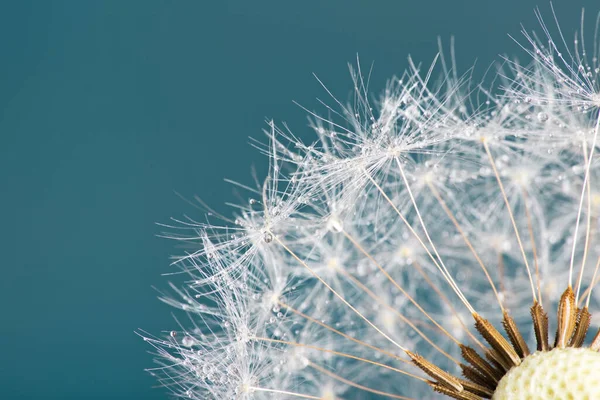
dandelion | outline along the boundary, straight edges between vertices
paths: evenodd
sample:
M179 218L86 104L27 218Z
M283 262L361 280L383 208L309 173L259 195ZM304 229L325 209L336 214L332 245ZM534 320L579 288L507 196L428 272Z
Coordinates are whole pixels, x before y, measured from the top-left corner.
M600 281L600 163L598 156L600 121L600 90L597 33L591 53L586 52L583 31L569 47L559 27L556 41L541 18L543 38L526 32L523 47L531 58L526 64L508 60L498 74L499 85L487 89L457 75L455 66L440 55L425 70L411 61L401 78L392 78L378 101L372 100L360 64L350 70L354 85L353 101L346 105L330 94L330 104L323 102L328 118L309 111L317 141L305 145L287 130L268 122L268 145L255 144L270 160L269 176L257 189L241 186L251 194L247 204L236 206L235 220L210 212L205 223L186 218L169 225L165 235L184 244L187 251L173 261L189 278L184 288L172 286L173 295L165 294L160 299L186 312L190 321L163 335L139 334L155 348L159 366L150 370L173 394L190 399L310 399L331 400L375 398L408 399L451 398L462 400L493 399L600 399L600 321L592 315L600 305L600 294L594 288Z

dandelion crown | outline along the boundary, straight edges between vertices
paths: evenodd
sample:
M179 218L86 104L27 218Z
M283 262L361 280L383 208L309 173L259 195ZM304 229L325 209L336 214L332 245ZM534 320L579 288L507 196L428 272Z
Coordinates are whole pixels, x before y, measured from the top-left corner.
M570 41L557 25L552 30L542 22L541 36L524 32L528 61L505 59L491 85L475 85L468 76L458 76L453 59L439 55L429 68L409 62L409 69L399 78L391 79L379 100L368 95L368 72L351 67L354 86L352 101L343 104L329 93L322 113L308 111L318 140L307 146L289 131L269 122L267 145L255 144L270 158L270 173L257 190L242 185L251 195L247 203L237 206L235 221L210 211L203 222L185 217L169 225L167 235L186 248L174 262L189 279L161 299L188 313L180 328L163 336L142 335L156 350L158 366L150 371L176 395L192 399L433 399L600 399L600 332L593 314L600 305L600 296L594 288L600 279L600 101L598 24L590 42L584 42L585 27Z

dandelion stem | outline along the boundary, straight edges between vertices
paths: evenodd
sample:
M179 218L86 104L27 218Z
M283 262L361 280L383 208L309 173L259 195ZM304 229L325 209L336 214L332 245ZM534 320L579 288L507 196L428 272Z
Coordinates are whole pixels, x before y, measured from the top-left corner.
M450 282L460 294L461 297L464 301L471 312L475 314L475 311L466 298L456 283L447 269L432 240L429 234L413 195L413 194L407 179L403 168L398 157L394 158L399 169L410 198L416 213L419 221L428 241L432 247L433 250L440 263L442 268Z
M539 298L538 301L541 306L543 306L542 299L541 286L539 266L538 258L537 253L537 249L530 210L529 209L529 200L527 190L525 186L522 186L522 194L524 203L524 207L527 220L529 234L531 242L535 270L538 295Z
M379 333L385 338L400 349L406 352L406 348L402 346L395 341L384 332L366 317L361 313L353 306L341 295L326 282L312 269L301 259L286 245L275 235L271 232L276 242L280 244L287 252L303 266L313 275L330 291L348 307L358 316Z
M598 134L600 127L600 109L597 116L589 159L587 160L582 191L580 198L576 222L575 230L573 236L573 244L570 263L569 274L569 283L571 286L572 280L573 270L575 254L577 242L577 237L578 233L585 194L586 187L588 182L591 168L591 164L593 160L593 156L596 144ZM578 299L578 296L575 297Z
M322 400L322 398L320 397L303 394L294 392L287 391L274 389L270 389L251 386L250 386L246 389L253 391L265 392L269 393L273 393L292 396L300 398L316 400Z
M584 250L580 271L577 282L576 289L576 302L580 301L579 300L579 296L586 262L589 249L591 226L591 180L587 178L587 183L585 187L587 195L587 210L586 233L585 239ZM587 150L587 144L585 139L582 146L583 148L584 160L587 166L588 161Z
M584 293L581 299L585 298L587 293L586 307L590 308L589 307L591 298L591 294L593 289L600 281L600 277L598 277L598 273L600 268L600 257L598 257L598 261L597 261L592 279L590 284L588 288Z
M501 179L499 174L493 157L486 139L484 138L482 142L488 157L494 173L507 209L515 234L525 265L528 274L532 292L534 302L537 302L537 297L535 292L535 288L530 268L525 251L518 229L512 210Z
M384 302L381 298L376 295L356 278L342 269L342 273L356 285L368 294L372 298L396 314L426 341L433 347L442 354L458 365L460 364L458 361L443 350L432 341L407 318L395 309ZM380 270L392 283L399 290L439 329L450 339L456 344L460 346L460 342L451 335L424 310L404 289L400 287L378 263L348 234L345 231L344 233L349 240L358 247L361 252L366 255L369 259L375 263Z
M368 392L380 395L397 399L406 400L413 400L415 399L393 394L387 392L381 391L364 386L344 378L332 372L313 363L308 364L316 370L337 380L348 385L362 390Z
M475 313L474 309L462 293L454 281L447 272L443 272L446 267L442 268L425 244L408 221L377 182L367 173L368 178L394 210L421 245L431 259L434 264L438 269L462 302L468 308L471 313Z
M278 304L283 307L295 314L301 316L309 321L318 325L351 341L360 345L361 345L404 363L412 365L412 362L404 359L397 355L377 347L355 338L336 329L300 311L295 309L289 305L278 300Z
M342 357L364 362L370 364L374 365L396 372L403 374L415 379L427 382L426 379L403 370L384 364L371 360L349 354L329 349L322 348L317 346L306 344L276 339L260 337L253 337L252 339L259 341L284 344L290 346L297 347L306 348L322 352L336 355Z
M486 267L474 248L472 244L463 230L452 212L446 203L441 196L439 192L431 182L428 182L428 186L441 206L444 210L449 218L453 223L459 233L472 253L475 258L482 269L494 293L502 312L504 312L504 308L500 297L495 286L491 277Z
M412 265L421 275L426 282L436 293L447 306L448 306L455 317L459 322L462 328L472 340L475 343L484 351L486 350L485 346L480 342L467 327L463 321L455 307L451 303L446 295L434 284L417 261L413 261Z

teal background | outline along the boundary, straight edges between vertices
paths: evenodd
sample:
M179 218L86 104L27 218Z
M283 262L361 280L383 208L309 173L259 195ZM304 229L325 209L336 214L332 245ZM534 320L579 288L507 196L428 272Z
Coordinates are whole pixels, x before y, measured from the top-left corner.
M465 71L476 59L480 73L501 53L522 54L506 33L519 37L520 23L535 29L534 0L493 1L313 0L213 1L27 1L0 1L0 269L0 399L162 399L168 396L143 369L153 365L148 346L133 333L140 328L156 334L176 327L169 308L158 301L152 286L167 288L168 257L177 251L172 242L154 237L161 230L154 224L185 213L201 218L198 212L175 195L176 191L189 198L196 194L220 211L229 212L223 202L237 200L231 186L223 181L224 177L251 184L250 166L255 166L263 177L267 161L248 145L248 137L261 138L265 117L287 122L298 136L313 140L303 111L292 103L294 99L310 109L319 107L315 98L326 96L312 75L314 71L336 95L345 100L351 88L346 62L354 62L357 52L365 66L375 61L372 89L378 91L390 75L403 72L409 52L416 60L429 63L437 51L436 38L455 36L460 67ZM588 23L593 25L597 2L566 1L555 4L564 31L570 33L578 27L581 6L588 4ZM539 4L551 23L548 3Z

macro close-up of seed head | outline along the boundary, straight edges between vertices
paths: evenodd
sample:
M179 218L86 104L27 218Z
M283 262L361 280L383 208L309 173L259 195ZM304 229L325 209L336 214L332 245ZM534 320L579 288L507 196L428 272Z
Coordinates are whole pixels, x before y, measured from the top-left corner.
M380 94L370 92L370 71L358 58L350 66L351 94L347 100L337 97L320 78L315 78L322 89L316 107L301 105L314 132L312 141L300 140L291 127L268 119L263 138L250 143L269 160L268 174L253 185L234 183L246 198L233 206L233 216L221 215L199 199L200 216L175 218L162 224L162 235L178 244L172 265L186 280L160 295L162 301L183 311L174 328L162 333L139 331L139 335L152 346L158 365L148 371L175 395L190 399L239 400L288 399L397 399L600 400L600 250L600 19L582 12L580 31L563 32L553 7L546 17L535 11L540 27L514 36L516 55L503 56L477 81L472 70L458 71L454 45L446 52L441 39L437 56L425 64L408 58L406 71L390 79Z

